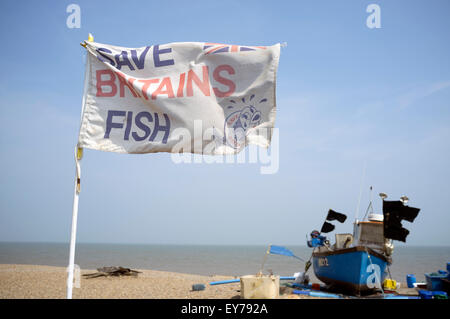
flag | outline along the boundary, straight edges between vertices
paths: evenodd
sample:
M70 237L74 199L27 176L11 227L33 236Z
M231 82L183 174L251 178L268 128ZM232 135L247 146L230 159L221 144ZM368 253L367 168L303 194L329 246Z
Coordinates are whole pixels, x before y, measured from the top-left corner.
M327 216L326 220L330 221L337 220L341 223L345 222L345 221L347 217L345 214L340 213L333 211L335 210L330 209Z
M280 50L280 45L264 46L245 46L195 42L172 43L134 48L129 48L86 41L87 61L82 116L78 142L79 147L105 151L125 153L150 153L157 152L215 154L236 154L250 143L265 147L270 145L276 110L275 86Z
M383 201L383 217L384 215L383 223L384 237L405 242L410 231L402 226L402 220L413 222L419 213L420 209L404 205L401 201Z
M327 233L333 231L335 228L336 227L332 224L325 221L322 227L320 232L323 233Z
M283 255L296 258L302 260L303 260L302 258L295 256L293 252L286 248L281 246L271 245L270 248L269 252L270 254L274 254Z

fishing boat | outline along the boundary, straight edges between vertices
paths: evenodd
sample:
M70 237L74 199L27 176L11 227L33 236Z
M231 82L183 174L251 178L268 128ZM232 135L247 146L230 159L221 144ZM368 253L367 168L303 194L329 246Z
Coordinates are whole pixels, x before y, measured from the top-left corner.
M330 221L336 220L341 223L345 222L346 215L330 209L320 232L316 230L311 233L311 238L307 243L313 250L311 258L314 271L317 278L326 284L328 288L345 292L356 295L368 294L380 289L387 274L388 267L392 262L393 240L405 241L409 231L402 227L401 221L406 220L412 222L420 210L406 205L407 197L403 196L400 201L386 201L387 194L380 193L383 203L383 214L377 214L373 212L371 200L363 220L355 220L352 233L335 234L335 243L331 244L324 234L333 231L335 227Z

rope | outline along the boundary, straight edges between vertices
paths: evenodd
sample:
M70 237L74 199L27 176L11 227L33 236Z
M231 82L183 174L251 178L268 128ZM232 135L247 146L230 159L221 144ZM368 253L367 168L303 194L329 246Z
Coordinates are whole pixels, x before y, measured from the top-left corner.
M81 184L81 169L79 161L81 160L83 153L83 149L77 146L75 149L75 154L76 172L76 183L77 181L76 190L77 194L79 194L81 189L80 190Z
M389 279L393 280L392 279L392 276L391 276L389 264L388 263L387 267L389 275Z
M310 262L312 258L313 254L313 252L308 260L305 264L305 276L306 274L309 269L311 265L311 262Z

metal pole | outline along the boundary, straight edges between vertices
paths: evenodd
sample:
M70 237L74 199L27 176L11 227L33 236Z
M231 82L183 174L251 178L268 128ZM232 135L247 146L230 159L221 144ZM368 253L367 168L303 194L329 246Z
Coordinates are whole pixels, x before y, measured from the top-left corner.
M77 145L75 149L76 179L75 179L74 194L72 216L72 221L71 234L69 256L69 264L67 269L68 273L67 282L67 299L72 299L73 282L74 276L76 234L77 228L77 222L79 201L81 168L80 163L83 153L83 149ZM81 119L80 123L82 123L82 119L84 111L89 79L89 72L90 66L89 51L86 55L84 84L82 102ZM87 42L91 42L94 40L92 35L89 33ZM86 44L81 43L82 47L86 47Z
M76 241L76 236L77 224L79 196L80 190L80 179L81 169L79 161L82 155L82 149L77 147L75 152L76 174L74 190L73 208L72 215L72 223L70 244L69 259L67 285L67 299L72 299L72 295L74 274L75 247Z

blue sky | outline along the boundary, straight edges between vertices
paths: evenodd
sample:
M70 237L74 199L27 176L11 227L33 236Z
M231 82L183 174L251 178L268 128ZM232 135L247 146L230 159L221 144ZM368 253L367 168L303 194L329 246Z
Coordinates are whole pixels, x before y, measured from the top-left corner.
M72 209L74 170L73 151L77 141L82 93L85 52L79 44L91 32L97 42L132 47L183 41L234 43L248 45L268 45L286 41L288 46L282 49L277 81L277 126L280 133L280 168L276 175L260 175L260 164L173 164L169 154L127 155L86 150L82 163L82 188L78 225L78 242L205 244L305 244L305 234L320 227L329 208L348 214L351 222L355 216L363 168L366 164L360 213L364 213L369 201L369 186L374 186L374 210L382 211L378 192L386 192L392 200L406 194L411 199L410 205L423 209L414 224L404 223L411 232L407 242L412 245L450 245L448 197L450 193L450 40L450 1L131 1L19 1L0 2L0 28L2 42L0 84L2 123L0 130L2 181L0 188L0 241L69 241ZM81 7L81 29L68 29L66 7L73 2ZM366 7L373 2L381 7L381 29L368 29ZM351 232L352 225L337 225L338 232Z

